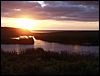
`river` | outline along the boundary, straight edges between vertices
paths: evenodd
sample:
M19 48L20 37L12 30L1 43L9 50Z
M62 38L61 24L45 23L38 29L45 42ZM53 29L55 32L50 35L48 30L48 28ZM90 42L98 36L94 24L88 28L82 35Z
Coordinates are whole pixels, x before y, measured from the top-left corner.
M42 48L46 51L50 51L62 53L60 52L62 51L70 53L87 54L91 54L90 53L95 55L99 55L99 46L88 46L76 45L78 44L74 45L61 44L59 43L48 42L41 40L35 39L33 35L34 43L35 44L27 45L11 44L1 44L1 49L5 51L11 52L14 51L18 53L19 55L20 52L30 48Z

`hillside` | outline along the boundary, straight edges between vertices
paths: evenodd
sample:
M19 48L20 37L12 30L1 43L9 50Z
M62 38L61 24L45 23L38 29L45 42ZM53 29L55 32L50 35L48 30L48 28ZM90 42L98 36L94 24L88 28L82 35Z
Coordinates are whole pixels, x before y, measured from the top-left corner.
M45 34L47 33L42 34L38 33L39 34L34 34L35 38L43 40L50 42L57 42L63 43L67 44L65 43L70 44L82 44L87 43L96 44L96 45L100 43L98 43L99 39L99 31L60 31L56 32L49 33Z
M38 39L50 42L57 42L67 44L82 44L87 43L96 44L96 45L100 43L98 43L99 39L99 31L63 31L59 30L61 31L57 30L53 30L53 33L52 31L48 33L46 33L46 31L48 32L48 30L44 30L42 31L45 31L45 33L31 32L28 30L15 28L1 27L1 41L4 41L8 39L8 38L24 35L34 35L35 38Z
M22 35L31 35L32 34L29 30L17 28L5 27L1 27L1 39L9 38L10 37L14 37Z

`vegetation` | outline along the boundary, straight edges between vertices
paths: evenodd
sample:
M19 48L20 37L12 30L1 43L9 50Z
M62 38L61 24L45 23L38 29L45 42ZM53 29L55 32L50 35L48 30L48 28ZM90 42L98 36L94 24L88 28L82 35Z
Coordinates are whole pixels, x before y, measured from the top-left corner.
M45 75L43 74L48 75L46 74L51 75L97 75L99 72L99 61L98 57L95 57L91 55L87 55L71 54L66 53L68 52L63 52L59 53L55 52L45 51L41 48L36 48L38 49L27 49L27 50L20 53L21 54L17 54L14 52L12 53L1 51L1 71L2 75Z

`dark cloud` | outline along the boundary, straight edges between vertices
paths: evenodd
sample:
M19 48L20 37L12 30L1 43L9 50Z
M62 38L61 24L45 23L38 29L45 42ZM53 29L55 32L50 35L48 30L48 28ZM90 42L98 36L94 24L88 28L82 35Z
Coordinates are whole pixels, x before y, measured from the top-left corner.
M47 1L45 2L46 6L45 7L47 12L50 12L52 16L54 16L55 19L60 20L60 19L63 20L74 20L89 21L98 21L99 17L99 5L98 1L54 1L56 2L51 1ZM65 16L63 19L62 16ZM58 17L55 17L56 16Z
M37 7L41 7L41 5L40 4L36 2L32 3L30 3L26 1L2 1L1 4L1 8L6 8L15 9L13 8L22 9L20 8L24 9L23 8L27 9Z
M38 3L36 2L32 3L34 2L30 3L32 2L22 1L2 1L1 4L1 15L5 17L16 17L20 15L28 15L32 16L36 11L40 12L38 11L41 10L41 5Z
M99 17L99 2L97 1L44 1L45 6L43 7L40 6L42 5L37 2L20 1L2 1L1 4L1 15L7 17L16 17L20 15L29 15L31 17L38 19L47 19L62 20L69 20L84 21L98 21Z

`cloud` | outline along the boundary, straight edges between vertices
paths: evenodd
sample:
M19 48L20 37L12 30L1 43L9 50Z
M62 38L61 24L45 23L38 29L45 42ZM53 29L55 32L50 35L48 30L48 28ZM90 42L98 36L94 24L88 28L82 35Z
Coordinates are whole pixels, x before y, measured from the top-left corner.
M3 16L3 17L16 17L20 15L29 15L32 16L32 14L34 14L34 12L38 11L41 8L41 5L38 3L37 2L31 3L31 2L27 2L27 1L3 1L1 2L1 16ZM19 10L19 11L18 10ZM34 12L33 12L34 11ZM32 13L31 13L32 12Z
M26 8L24 9L36 7L41 7L41 5L40 4L36 2L32 3L25 1L2 1L1 4L1 8L10 8L11 9L18 8L22 9L20 8Z
M33 18L38 19L46 19L61 20L69 20L84 21L98 21L99 19L99 2L97 1L44 1L45 6L44 7L40 7L43 6L39 3L35 1L36 2L22 1L2 1L1 4L1 16L4 17L17 17L21 15L27 15Z
M51 14L55 19L60 20L60 19L63 20L72 20L87 21L98 21L99 17L99 5L98 1L57 1L53 2L49 1L47 1L44 3L48 6L45 6L46 13L47 12L51 13ZM63 16L65 17L62 17Z

